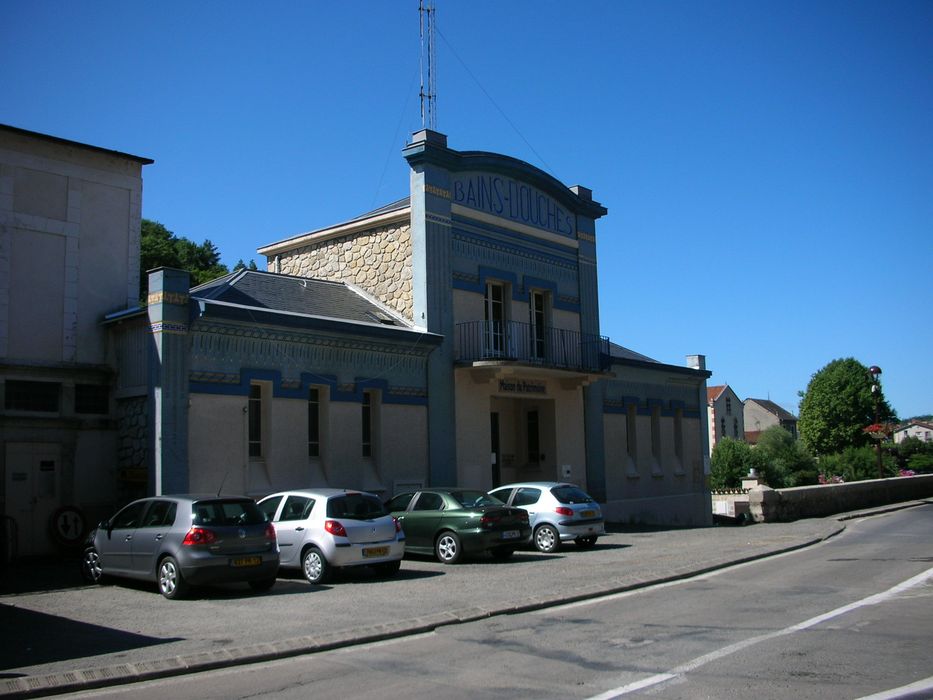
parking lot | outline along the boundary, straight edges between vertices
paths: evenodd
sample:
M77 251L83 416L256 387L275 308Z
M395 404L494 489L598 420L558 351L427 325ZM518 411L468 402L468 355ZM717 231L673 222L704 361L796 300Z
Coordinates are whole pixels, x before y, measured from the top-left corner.
M0 595L0 613L4 630L17 630L4 636L1 673L7 678L62 673L84 668L111 668L126 664L155 664L171 660L188 668L197 666L199 658L209 665L264 655L268 657L431 628L438 625L540 606L688 575L695 572L815 542L841 529L834 520L808 520L795 523L680 530L611 532L589 551L571 545L552 555L522 549L506 562L484 557L449 567L426 558L406 558L399 573L392 579L379 579L367 570L340 575L331 585L312 586L297 574L281 575L270 593L253 593L244 583L200 590L188 600L166 601L152 585L123 582L104 586L77 585L71 573L62 587Z

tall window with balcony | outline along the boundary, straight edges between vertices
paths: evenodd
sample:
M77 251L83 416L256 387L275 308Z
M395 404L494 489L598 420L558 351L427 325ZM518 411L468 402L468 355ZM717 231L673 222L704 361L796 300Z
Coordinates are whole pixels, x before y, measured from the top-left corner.
M533 290L530 295L531 357L536 360L545 360L547 356L547 292Z
M506 353L506 290L505 285L495 282L487 282L486 287L484 304L485 308L485 320L484 349L487 357L503 357Z

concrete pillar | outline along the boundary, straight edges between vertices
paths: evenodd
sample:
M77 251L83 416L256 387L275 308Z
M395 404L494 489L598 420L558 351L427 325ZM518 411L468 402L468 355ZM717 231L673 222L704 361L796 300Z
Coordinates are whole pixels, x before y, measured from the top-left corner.
M434 486L455 485L457 481L456 428L454 384L454 334L451 255L451 180L448 168L452 154L447 147L447 136L425 129L414 134L411 142L402 152L410 164L411 232L413 251L413 320L416 326L444 337L444 341L428 358L428 386L429 480Z
M149 493L154 495L187 493L189 489L188 437L188 381L189 367L188 336L191 315L189 309L189 275L186 271L169 268L158 268L149 272L148 314L154 350L150 360L149 385L149 428L150 442Z

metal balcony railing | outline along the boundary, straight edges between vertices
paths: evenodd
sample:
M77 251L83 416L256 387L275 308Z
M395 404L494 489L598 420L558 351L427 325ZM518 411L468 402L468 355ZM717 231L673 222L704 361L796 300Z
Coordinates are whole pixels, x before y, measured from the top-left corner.
M476 321L457 324L456 329L457 361L470 362L489 360L509 360L555 368L583 371L601 371L608 366L609 340L605 337L550 327L534 326L530 324L511 321Z

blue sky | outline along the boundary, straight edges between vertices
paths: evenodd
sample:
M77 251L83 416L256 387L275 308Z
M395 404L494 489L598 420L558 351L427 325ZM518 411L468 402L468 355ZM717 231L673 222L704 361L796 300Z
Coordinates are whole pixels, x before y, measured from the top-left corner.
M933 331L933 1L661 1L437 0L437 126L455 149L503 152L543 168L565 183L586 185L610 212L597 226L602 332L613 340L664 362L681 365L688 354L706 354L712 384L729 383L741 398L769 398L797 413L798 393L824 364L842 356L881 366L885 395L901 417L933 412ZM155 159L144 171L144 215L195 241L212 240L230 267L241 258L263 264L256 247L341 221L407 194L408 176L400 150L420 125L418 0L359 0L355 2L188 2L1 0L0 10L0 122Z

